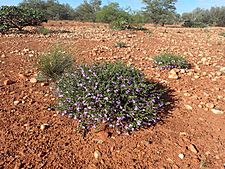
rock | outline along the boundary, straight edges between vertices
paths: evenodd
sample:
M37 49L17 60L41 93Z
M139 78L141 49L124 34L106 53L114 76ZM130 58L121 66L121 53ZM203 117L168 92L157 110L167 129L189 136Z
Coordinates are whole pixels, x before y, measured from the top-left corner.
M180 154L177 156L181 159L184 159L185 155L184 154Z
M19 72L18 76L23 79L27 78L26 77L26 76L20 73Z
M199 79L201 77L198 75L194 75L195 80L196 79Z
M224 114L224 112L222 110L218 109L211 109L211 110L214 114L218 114L219 115Z
M193 72L188 72L187 74L188 76L192 76L193 74Z
M206 103L206 107L211 109L215 107L216 106L212 103Z
M180 69L180 73L184 74L185 72L186 74L186 70L184 69Z
M192 95L189 93L184 93L184 96L190 97Z
M97 139L93 139L93 141L98 143L99 144L103 144L105 142L103 140L99 139L95 138Z
M173 69L169 72L168 78L173 79L178 79L180 77L176 74L178 73Z
M180 136L184 136L189 135L185 132L180 132L179 134Z
M8 79L4 81L4 85L10 85L16 82L13 81Z
M217 76L221 76L222 74L222 72L216 72L216 73Z
M43 130L49 127L49 124L42 124L40 127L41 130Z
M188 110L192 110L193 109L192 106L188 105L185 105L185 108Z
M42 81L41 86L46 86L50 84L47 82L43 82Z
M220 70L221 73L224 74L225 74L225 67L222 67Z
M16 105L17 105L21 102L19 101L15 101L13 102L15 106Z
M207 60L207 58L202 58L201 61L202 64L206 64Z
M35 78L31 78L30 81L32 83L37 83L37 79Z
M195 145L192 144L188 146L188 149L192 152L196 154L198 153L198 151Z
M96 150L95 149L94 155L95 159L98 159L101 155L100 151Z

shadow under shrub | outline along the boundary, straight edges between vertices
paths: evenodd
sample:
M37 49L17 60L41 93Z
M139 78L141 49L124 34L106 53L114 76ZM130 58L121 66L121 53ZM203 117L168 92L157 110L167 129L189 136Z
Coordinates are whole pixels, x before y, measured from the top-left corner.
M162 69L171 69L175 68L186 69L190 68L190 64L186 61L186 59L180 56L172 54L170 54L164 53L166 54L161 54L154 57L153 60L155 65L160 67Z
M71 70L73 64L73 60L71 56L67 53L62 50L63 49L58 48L54 48L54 49L50 51L50 53L43 54L38 60L38 68L42 77L46 77L48 79L56 81L56 80L60 78L65 71L67 71Z
M66 73L57 83L57 88L58 104L55 108L60 111L64 115L68 115L79 121L79 129L86 131L98 127L99 124L104 123L109 128L115 129L118 133L125 132L130 132L153 125L160 120L161 112L169 103L165 98L167 94L167 90L157 83L148 81L141 72L132 67L129 67L119 62L114 63L103 63L92 65L93 66L83 65L78 67L72 72Z

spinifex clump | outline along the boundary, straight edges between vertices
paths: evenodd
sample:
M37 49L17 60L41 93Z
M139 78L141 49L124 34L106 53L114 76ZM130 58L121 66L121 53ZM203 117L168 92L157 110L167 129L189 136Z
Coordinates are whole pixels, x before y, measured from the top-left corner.
M162 69L171 69L175 68L186 69L190 67L190 65L183 57L172 54L161 54L159 55L158 55L153 58L155 65L159 66Z
M57 47L55 48L53 48L50 53L46 53L40 56L40 57L38 60L38 67L40 71L41 76L51 79L55 81L61 77L63 73L71 69L72 69L73 61L72 56L69 54L63 51L61 48Z
M160 89L159 84L148 81L139 71L132 67L128 67L120 62L108 63L97 64L90 66L85 65L78 67L71 73L66 73L57 84L57 90L59 101L57 108L62 114L70 116L78 120L81 129L88 130L93 127L94 129L98 124L102 123L106 124L108 127L116 129L117 133L134 131L142 127L147 127L155 123L159 120L159 112L165 106L166 102L163 97L166 91L164 89Z

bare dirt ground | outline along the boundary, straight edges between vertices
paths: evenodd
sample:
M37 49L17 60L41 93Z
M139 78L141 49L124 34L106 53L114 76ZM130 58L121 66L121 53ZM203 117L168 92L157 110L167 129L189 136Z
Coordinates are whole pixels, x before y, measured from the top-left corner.
M28 34L18 34L0 35L0 169L45 168L63 168L105 169L109 168L116 169L125 169L129 168L142 169L158 168L163 169L190 168L195 169L200 168L225 169L225 70L220 68L225 67L225 38L217 34L225 32L225 28L213 28L195 29L154 27L145 25L152 33L140 31L119 31L109 30L106 25L87 23L65 22L49 22L45 26L53 30L66 30L72 33L55 33L50 35ZM55 103L51 84L35 83L29 80L36 76L37 70L35 64L38 56L56 44L62 45L66 50L71 52L78 63L85 62L93 62L105 60L123 60L127 63L134 65L146 74L148 78L165 84L174 91L174 107L164 121L148 129L144 129L135 132L130 135L115 135L110 136L104 131L96 132L89 132L84 140L76 130L76 121L63 116L57 115L55 111L47 111L48 105ZM191 70L177 70L178 78L169 78L170 70L163 71L152 67L152 56L164 52L170 52L184 56L192 65ZM127 42L128 48L116 48L115 43L120 41Z

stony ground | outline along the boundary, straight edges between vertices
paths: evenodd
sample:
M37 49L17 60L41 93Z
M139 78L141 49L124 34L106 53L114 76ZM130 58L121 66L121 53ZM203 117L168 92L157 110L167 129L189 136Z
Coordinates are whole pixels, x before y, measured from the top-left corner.
M225 38L218 33L225 32L224 28L189 29L181 28L158 28L146 25L150 32L136 31L117 31L109 30L106 25L85 23L67 22L50 22L45 26L58 32L49 35L27 34L18 34L0 35L0 169L41 168L82 168L86 169L127 168L147 169L152 168L168 169L173 168L200 168L225 169L225 59ZM92 62L107 60L121 60L138 68L145 73L148 78L165 84L171 89L174 100L174 108L169 110L164 122L150 128L141 130L129 135L108 135L107 131L90 132L85 139L76 130L76 121L56 114L56 112L47 110L48 106L54 103L54 93L52 84L37 82L35 78L37 73L36 60L39 55L55 45L60 45L72 53L77 63ZM192 65L190 70L162 70L152 67L152 57L157 54L167 52L183 55ZM114 43L123 41L127 44L126 48L116 48Z

